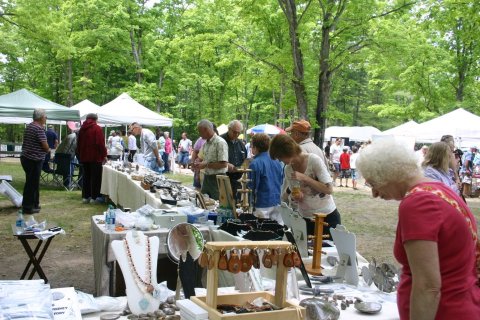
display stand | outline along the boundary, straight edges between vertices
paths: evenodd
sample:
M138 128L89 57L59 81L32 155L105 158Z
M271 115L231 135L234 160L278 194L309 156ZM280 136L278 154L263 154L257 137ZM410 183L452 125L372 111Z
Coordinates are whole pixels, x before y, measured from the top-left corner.
M303 218L299 213L294 211L283 201L279 208L281 215L285 225L290 228L292 233L299 252L302 258L308 258L308 240L306 222Z
M126 235L125 239L127 240L131 258L129 258L129 254L126 249L125 240L116 240L111 243L112 250L122 271L125 282L127 298L129 308L133 314L142 314L158 310L161 301L157 299L150 293L146 291L146 286L139 282L132 269L135 267L137 275L145 281L146 275L150 269L151 284L154 288L157 284L157 278L156 274L157 268L157 260L159 248L159 238L155 236L149 238L150 244L149 255L146 255L147 251L147 237L142 232L136 231L129 231Z
M237 169L238 173L242 173L242 177L238 180L242 187L242 188L236 191L241 194L241 198L240 202L236 205L241 209L243 213L251 213L251 211L249 199L249 195L252 191L252 190L248 188L247 184L252 180L248 178L248 173L253 171L252 170L245 167L240 168L242 169Z
M218 287L218 264L221 251L235 249L280 249L278 256L278 261L282 261L287 250L291 245L288 241L243 241L239 242L235 241L230 241L226 242L206 242L205 247L213 253L214 267L208 270L207 275L207 297L191 297L191 300L209 312L209 320L220 320L227 319L231 320L248 319L276 320L281 319L300 319L305 317L305 309L292 304L286 300L286 289L288 268L281 263L277 263L275 291L275 295L265 291L219 295L217 291ZM231 304L242 305L259 297L261 297L283 309L272 311L251 313L247 313L232 315L233 314L224 315L217 310L217 304Z
M328 236L323 236L323 230L324 226L329 226L324 220L327 215L325 214L317 213L314 214L315 218L315 228L314 243L313 258L311 263L306 263L305 267L308 273L314 275L322 275L321 259L322 251L323 238Z
M229 177L225 175L217 175L216 177L219 193L219 204L220 208L224 208L232 211L232 217L237 218L235 207L235 198L231 186Z
M330 231L332 235L339 257L339 264L337 270L336 276L343 280L347 283L355 286L358 285L359 279L357 268L356 251L356 239L355 234L347 231L343 225L337 225L336 228L331 228Z

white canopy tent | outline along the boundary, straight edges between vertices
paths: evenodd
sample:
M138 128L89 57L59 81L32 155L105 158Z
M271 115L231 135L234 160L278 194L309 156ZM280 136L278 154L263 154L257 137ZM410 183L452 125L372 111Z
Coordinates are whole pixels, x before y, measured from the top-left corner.
M225 124L221 124L221 125L217 127L217 132L218 130L219 135L221 135L227 132L228 130L228 126Z
M440 141L441 136L449 134L453 136L457 141L457 145L460 147L465 147L473 145L480 144L480 117L461 108L460 108L453 111L433 119L420 124L416 129L412 130L417 142L430 143Z
M327 128L325 132L325 141L328 141L335 137L343 137L348 138L353 141L366 141L371 139L375 135L379 134L381 131L375 127L369 126L357 127L359 126L349 127L332 126Z
M412 136L414 131L418 128L419 124L416 122L412 120L409 121L393 128L386 130L381 133L381 135L406 136Z
M86 115L90 113L96 113L100 112L100 106L94 103L87 99L86 99L71 107L71 109L75 110L79 110L80 118L83 122L86 118Z
M173 120L160 115L157 113L143 106L132 98L126 93L122 93L121 95L101 107L97 114L99 123L108 123L112 124L114 123L126 125L130 124L133 122L137 122L142 125L151 126L159 126L172 127Z

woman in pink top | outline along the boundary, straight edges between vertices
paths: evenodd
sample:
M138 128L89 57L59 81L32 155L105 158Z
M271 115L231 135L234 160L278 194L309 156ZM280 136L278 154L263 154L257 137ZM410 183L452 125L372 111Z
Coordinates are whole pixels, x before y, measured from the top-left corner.
M444 184L423 176L414 153L399 142L392 139L380 139L361 152L357 160L357 167L372 190L372 195L387 200L400 200L398 223L394 251L395 258L403 265L397 296L400 319L480 319L480 289L478 285L477 253L480 249L478 246L476 221L465 202L454 192Z

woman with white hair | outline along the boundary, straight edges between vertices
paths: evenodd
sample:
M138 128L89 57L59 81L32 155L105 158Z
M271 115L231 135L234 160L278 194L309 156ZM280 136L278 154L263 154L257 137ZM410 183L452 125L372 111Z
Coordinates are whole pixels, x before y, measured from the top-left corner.
M382 139L375 142L368 148L364 149L357 160L357 167L361 172L367 183L372 189L372 195L387 200L400 200L396 238L394 246L394 256L403 265L397 296L400 319L478 319L480 312L480 290L478 283L480 246L477 237L477 227L475 219L465 202L452 190L444 184L424 176L418 164L418 160L414 152L398 141L391 139Z

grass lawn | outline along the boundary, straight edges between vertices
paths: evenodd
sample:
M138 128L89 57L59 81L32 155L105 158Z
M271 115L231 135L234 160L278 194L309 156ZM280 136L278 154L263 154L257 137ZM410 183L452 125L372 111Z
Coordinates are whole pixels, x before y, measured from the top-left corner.
M63 227L67 235L55 237L42 263L43 268L53 287L60 287L71 286L88 293L93 293L94 283L93 263L90 224L92 215L101 214L105 209L107 205L91 204L81 204L81 191L69 192L51 187L41 186L40 199L42 208L41 213L34 216L39 222L46 219L48 223ZM373 199L370 194L369 189L365 188L356 191L349 188L335 188L334 198L342 218L342 223L357 236L357 250L370 261L372 256L381 262L394 262L392 252L397 216L398 202ZM12 235L12 226L15 222L17 210L5 196L0 195L0 280L19 279L27 260L27 256L20 244ZM22 194L25 179L24 173L18 160L1 158L0 163L0 175L7 174L14 176L12 185ZM186 185L192 185L192 175L175 174L169 177L181 181ZM480 218L480 199L469 199L469 204L478 219Z

